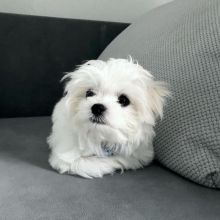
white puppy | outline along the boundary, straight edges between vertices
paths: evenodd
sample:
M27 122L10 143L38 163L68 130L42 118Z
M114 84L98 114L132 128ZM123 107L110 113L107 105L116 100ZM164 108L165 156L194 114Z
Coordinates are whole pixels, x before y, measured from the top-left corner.
M52 132L48 139L48 141L51 151L49 162L52 167L62 173L76 174L87 178L102 177L103 175L112 173L116 170L135 169L148 165L152 160L154 156L152 142L154 135L154 129L155 121L158 116L162 118L163 106L165 99L169 94L165 83L154 81L152 75L146 70L135 62L131 60L121 59L111 59L106 62L99 60L91 60L81 66L75 71L67 74L64 78L69 80L65 87L65 95L55 106L52 118L53 123Z

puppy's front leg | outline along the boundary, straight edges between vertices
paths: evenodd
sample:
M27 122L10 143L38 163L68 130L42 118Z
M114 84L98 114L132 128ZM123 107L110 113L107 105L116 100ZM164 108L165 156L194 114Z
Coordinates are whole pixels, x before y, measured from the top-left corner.
M59 172L62 173L67 173L75 175L79 175L86 178L92 178L103 177L103 175L115 173L113 172L118 169L123 169L123 168L119 161L116 160L112 158L105 157L90 156L86 157L82 157L82 156L76 159L72 160L71 159L71 152L68 152L68 155L57 155L54 153L51 154L49 160L50 165ZM72 154L73 158L74 154Z
M120 169L123 170L123 167L121 163L113 158L107 157L89 156L91 157L81 157L74 161L71 166L70 174L76 174L87 178L91 178L95 177L96 178L100 178L107 174L113 174L115 171L116 170Z

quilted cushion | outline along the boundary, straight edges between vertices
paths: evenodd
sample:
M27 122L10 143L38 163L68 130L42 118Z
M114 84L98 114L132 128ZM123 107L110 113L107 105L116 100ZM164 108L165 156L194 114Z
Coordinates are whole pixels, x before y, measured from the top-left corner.
M163 120L159 122L156 128L157 135L154 142L156 157L161 163L178 173L198 183L211 187L220 188L220 24L219 20L220 0L176 0L166 5L156 9L145 15L135 23L131 25L110 44L99 58L105 60L111 57L126 57L130 55L136 59L142 65L147 69L150 70L157 80L163 80L169 82L174 97L168 101L166 106Z

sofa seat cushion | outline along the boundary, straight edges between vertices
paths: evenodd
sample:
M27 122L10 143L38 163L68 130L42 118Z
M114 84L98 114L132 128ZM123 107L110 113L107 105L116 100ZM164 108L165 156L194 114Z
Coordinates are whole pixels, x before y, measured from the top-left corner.
M135 171L126 171L122 176L118 173L112 176L108 175L101 179L85 179L77 176L61 175L50 168L47 161L49 151L46 142L46 138L49 133L51 124L49 117L35 117L33 118L22 118L0 119L0 215L2 219L20 219L24 220L35 219L51 219L55 220L66 219L92 219L96 220L109 219L138 219L158 219L156 220L173 219L193 219L208 219L210 220L219 219L220 213L219 205L220 203L220 191L203 187L189 181L177 175L155 163L146 168Z

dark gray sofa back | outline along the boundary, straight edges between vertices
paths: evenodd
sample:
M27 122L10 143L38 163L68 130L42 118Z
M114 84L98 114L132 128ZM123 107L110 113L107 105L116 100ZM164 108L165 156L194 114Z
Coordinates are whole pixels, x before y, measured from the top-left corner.
M62 85L58 82L62 77L64 72L72 70L79 64L86 60L92 59L96 59L105 47L123 30L129 25L121 23L103 22L54 18L31 16L4 14L0 14L0 117L10 117L31 116L50 115L54 104L62 96Z

